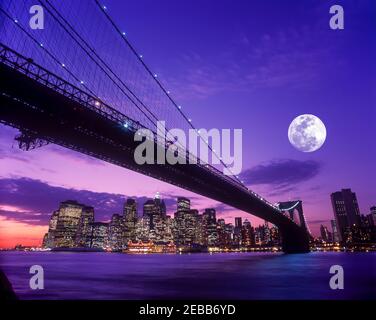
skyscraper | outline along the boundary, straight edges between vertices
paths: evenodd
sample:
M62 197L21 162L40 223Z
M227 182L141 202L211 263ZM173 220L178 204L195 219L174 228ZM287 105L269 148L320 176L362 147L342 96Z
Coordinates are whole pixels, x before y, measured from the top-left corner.
M349 189L342 189L341 191L335 192L331 194L331 200L339 234L340 241L346 241L349 233L352 227L359 227L360 223L360 214L356 194Z
M160 197L159 193L157 193L154 199L154 203L157 216L158 215L164 217L166 217L166 206L164 200Z
M124 205L123 216L124 236L123 240L125 245L129 242L127 241L132 241L136 240L136 234L137 212L137 204L135 200L135 199L128 198L125 204Z
M148 216L141 216L143 217L139 218L136 224L136 240L139 241L145 241L145 242L149 241L150 227L150 217Z
M206 231L207 245L210 246L216 246L218 241L217 223L216 218L216 210L212 208L208 208L204 210L202 221L203 219L203 227L204 227Z
M235 217L235 222L234 233L233 237L234 237L233 241L234 245L239 246L240 246L242 237L241 238L242 230L242 218L240 217Z
M95 222L91 224L91 242L90 246L91 248L100 249L105 249L108 245L108 234L109 224L107 223L99 222Z
M157 214L157 210L153 199L150 199L146 201L143 206L143 217L145 217L149 218L149 227L150 229L154 229L153 216Z
M374 227L376 227L376 206L374 206L370 208L370 214L367 215L367 219L369 220L369 224Z
M177 245L191 245L197 243L197 237L199 234L198 229L197 231L199 218L198 217L198 210L181 210L175 213L175 238Z
M320 231L321 237L323 241L328 242L329 240L329 232L326 226L322 225L320 225Z
M112 250L116 251L120 251L123 247L124 242L123 233L123 221L122 217L118 214L114 214L112 217L110 222L108 226L108 245Z
M339 236L336 220L331 220L332 234L334 244L335 243L339 242L340 240L339 241Z
M54 211L50 219L48 233L45 234L43 241L43 247L48 248L52 248L54 247L55 235L56 228L59 212L59 210L55 210L57 211Z
M245 246L250 246L254 244L255 244L255 234L250 222L246 219L245 220L242 227L242 245ZM261 241L260 237L258 237L258 240Z
M59 210L54 211L50 220L48 233L44 236L43 246L48 248L63 247L67 248L80 247L90 247L91 239L91 225L94 221L94 208L92 207L81 204L73 200L68 200L60 203Z
M242 218L240 217L235 217L235 227L237 228L241 228L242 226Z
M85 206L76 202L78 201L69 200L61 203L60 206L56 226L54 244L55 247L66 247L70 248L76 246L76 241L77 233L79 230L79 226L81 219L82 211Z
M182 211L189 211L190 209L190 200L186 198L182 197L178 197L177 204L177 212Z
M94 208L89 206L84 206L82 209L81 217L76 236L76 245L79 247L86 247L90 246L90 239L91 233L90 226L94 221Z
M164 218L166 217L166 206L164 201L160 198L159 194L158 193L154 199L150 199L145 202L143 208L143 214L144 216L148 216L150 219L150 230L153 230L155 225L154 220L156 220L161 217Z

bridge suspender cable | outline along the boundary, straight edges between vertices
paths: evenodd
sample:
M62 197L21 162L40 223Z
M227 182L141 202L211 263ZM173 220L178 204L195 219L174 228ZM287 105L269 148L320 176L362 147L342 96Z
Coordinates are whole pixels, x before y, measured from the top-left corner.
M139 98L110 67L96 52L87 42L61 14L49 0L45 0L46 2L70 29L83 43L91 52L108 70L130 93L145 109L156 122L159 119L150 110ZM109 75L92 57L73 36L62 24L50 10L47 6L45 6L47 10L51 15L70 36L81 48L91 59L110 79L128 98L147 118L151 122L153 123L149 116L145 114L142 110L120 87ZM41 0L39 0L41 4L43 4Z
M192 122L183 112L179 106L174 100L171 96L154 74L137 52L133 46L127 38L125 38L122 32L111 17L108 12L106 7L100 4L98 0L94 0L100 10L105 16L116 31L120 35L122 40L124 41L144 67L148 73L154 80L167 97L177 110L183 117L191 128L197 131ZM231 171L217 154L213 150L211 146L199 135L199 136L204 142L221 163L227 170L231 172ZM247 188L237 176L233 175L232 179L237 181L240 185L247 189Z
M107 72L92 56L88 51L87 49L83 47L83 46L72 34L57 18L47 6L45 6L46 9L57 23L61 26L76 43L88 56L100 69L121 91L138 110L152 123L153 123L153 121L140 107L130 96L122 87L112 79L112 78ZM127 90L134 96L135 96L133 92L126 86L124 85ZM156 118L155 115L150 112L150 110L146 110L151 114L152 117ZM43 6L43 1L39 0L39 1ZM92 50L90 47L88 48ZM52 6L50 3L49 4Z
M40 48L45 51L48 56L59 65L62 66L62 62L51 53L45 46L41 46L41 43L39 42L22 26L20 24L17 20L15 20L1 7L0 6L0 11L9 19L13 21L17 26L20 29ZM78 82L80 82L79 78L71 72L67 66L64 66L64 68L68 73L71 76ZM89 93L96 97L98 96L88 87L84 84L82 85L87 89Z

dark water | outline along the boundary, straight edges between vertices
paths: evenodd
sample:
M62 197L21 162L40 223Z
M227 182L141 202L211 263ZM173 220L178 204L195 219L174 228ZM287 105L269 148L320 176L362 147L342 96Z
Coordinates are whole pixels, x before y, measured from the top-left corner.
M288 255L272 253L244 253L161 255L132 255L108 253L22 252L1 252L0 257L0 266L9 278L17 294L23 299L194 299L376 299L376 253L313 253L297 255ZM40 265L44 268L45 290L30 290L29 285L29 269L31 265ZM341 265L344 269L344 290L331 290L329 286L329 268L333 265Z

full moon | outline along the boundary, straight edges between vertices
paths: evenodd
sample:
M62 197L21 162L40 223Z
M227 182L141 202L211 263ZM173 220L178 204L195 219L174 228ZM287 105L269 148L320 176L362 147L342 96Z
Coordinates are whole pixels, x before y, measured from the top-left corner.
M288 137L290 142L294 147L300 151L305 152L312 152L317 150L324 144L326 137L326 128L323 122L319 118L314 115L309 114L305 114L297 117L292 121L289 127L288 132Z

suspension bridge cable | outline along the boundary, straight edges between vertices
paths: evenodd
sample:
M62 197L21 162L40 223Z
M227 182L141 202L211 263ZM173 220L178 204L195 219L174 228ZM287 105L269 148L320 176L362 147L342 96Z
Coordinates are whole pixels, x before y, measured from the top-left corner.
M2 7L0 7L0 11L9 19L14 23L18 26L17 27L23 31L40 49L44 50L49 57L68 72L68 74L74 78L77 82L80 82L80 79L75 75L71 72L67 66L63 66L63 63L50 52L46 47L42 46L40 42L27 31L20 23L15 21L9 14L9 13L5 11ZM89 93L96 97L98 96L88 87L84 84L82 85L87 89Z
M144 67L148 73L154 80L170 101L187 122L189 126L193 129L197 131L192 122L183 112L179 107L179 106L174 100L171 96L154 74L137 52L134 47L127 38L123 36L123 34L120 29L111 17L107 11L106 7L100 4L98 0L94 0L100 10L105 16L116 31L131 50ZM213 150L211 146L199 135L200 137L220 162L228 171L232 173L232 172L217 154ZM232 179L235 180L245 188L247 188L239 178L234 174L233 175Z
M159 120L158 119L156 115L150 111L150 110L141 100L124 82L112 69L98 54L88 43L75 29L64 17L49 0L45 0L48 4L54 11L59 17L84 44L94 55L109 71L131 94L150 114L157 122ZM141 111L143 110L138 109Z
M153 121L140 107L130 96L126 91L117 84L101 65L95 60L87 50L87 49L82 46L72 34L56 17L51 11L50 9L45 6L47 10L54 19L68 34L77 44L89 57L100 69L121 91L138 110L152 123L153 123ZM43 2L40 0L39 1L43 6Z

